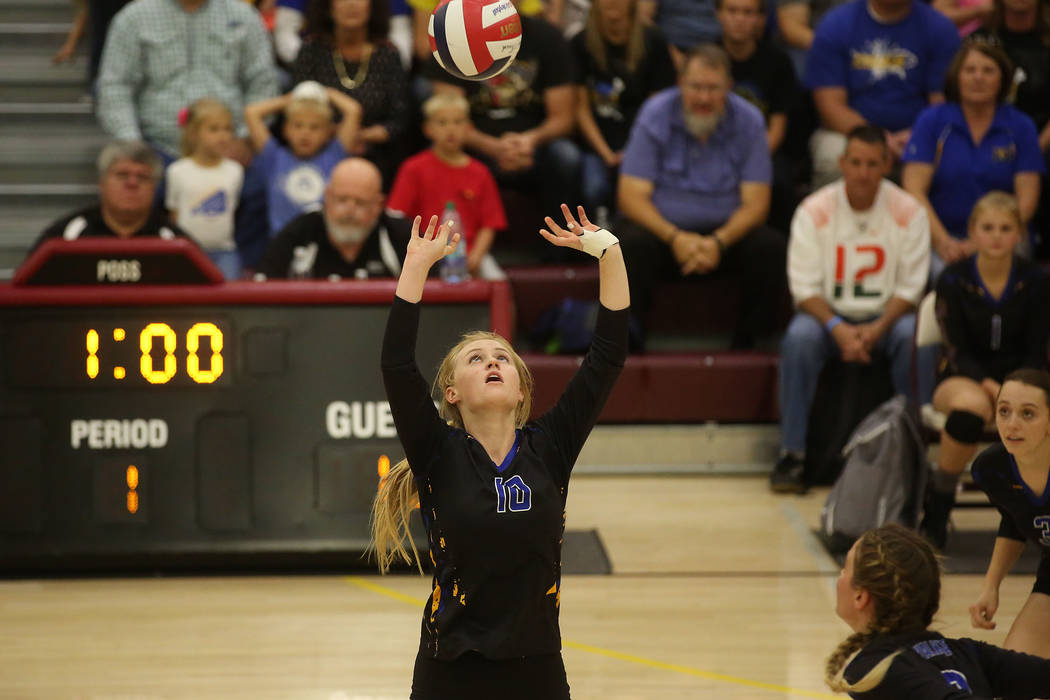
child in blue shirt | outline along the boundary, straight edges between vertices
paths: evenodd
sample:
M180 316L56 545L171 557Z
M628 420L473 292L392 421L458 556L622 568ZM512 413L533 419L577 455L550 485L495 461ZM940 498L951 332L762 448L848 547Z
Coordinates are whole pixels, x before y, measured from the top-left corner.
M343 93L311 81L304 81L288 94L248 105L243 112L253 145L258 154L253 165L264 171L267 182L267 205L271 236L275 235L289 222L301 214L320 210L325 186L335 165L348 156L360 128L361 106L357 101ZM288 146L281 145L272 135L264 119L280 110L284 113L283 135ZM341 113L342 119L337 128L334 122L333 106Z

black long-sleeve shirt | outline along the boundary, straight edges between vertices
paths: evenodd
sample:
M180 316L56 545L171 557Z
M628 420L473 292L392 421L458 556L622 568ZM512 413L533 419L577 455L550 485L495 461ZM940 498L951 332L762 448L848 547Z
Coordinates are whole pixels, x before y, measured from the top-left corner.
M1050 332L1050 308L1046 275L1034 263L1015 257L1008 282L1000 298L996 299L988 292L977 271L975 255L948 266L937 281L937 315L944 341L939 378L962 375L979 382L988 377L1000 382L1011 371L1024 367L1046 368L1048 336Z
M491 660L560 652L561 644L558 616L560 600L561 546L568 483L571 469L622 368L626 356L628 312L600 309L590 351L554 408L518 431L515 448L504 465L495 465L479 442L463 430L450 427L440 417L414 358L420 306L395 297L387 324L382 353L383 376L395 426L418 486L422 514L434 563L433 595L424 607L420 652L447 661L474 649Z
M849 694L859 700L954 700L1002 697L1016 698L1047 697L1050 693L1050 660L1004 649L968 638L950 639L932 631L917 634L882 638L870 644L847 666L844 676L848 683L856 683L887 656L899 650L904 650L892 663L882 682L871 691Z

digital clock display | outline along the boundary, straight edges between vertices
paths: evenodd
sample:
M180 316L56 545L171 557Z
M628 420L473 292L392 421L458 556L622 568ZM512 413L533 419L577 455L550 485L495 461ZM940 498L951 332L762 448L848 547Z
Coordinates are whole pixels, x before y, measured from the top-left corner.
M21 388L126 387L130 388L169 387L220 387L230 385L235 374L232 325L227 319L218 315L205 318L162 315L60 320L28 320L14 324L8 330L5 356L9 385Z

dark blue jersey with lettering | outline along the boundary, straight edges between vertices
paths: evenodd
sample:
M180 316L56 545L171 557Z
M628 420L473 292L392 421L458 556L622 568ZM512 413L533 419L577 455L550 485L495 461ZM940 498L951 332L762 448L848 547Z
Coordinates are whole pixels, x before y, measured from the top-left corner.
M875 640L862 650L846 668L844 677L848 683L855 684L888 655L902 651L893 661L881 683L867 692L849 693L856 700L958 700L966 698L1025 697L1047 697L1050 692L1050 660L1003 649L972 639L948 639L937 633L925 631L916 634L887 637Z
M600 308L591 348L555 407L518 431L515 445L502 465L495 465L481 444L463 430L450 427L440 418L414 357L420 306L395 297L387 324L382 353L383 375L392 415L420 493L420 509L427 532L434 566L432 597L424 607L420 653L447 661L473 650L492 660L560 652L561 644L558 616L560 601L561 544L570 471L622 368L626 356L628 311Z
M1042 548L1044 558L1050 556L1050 483L1043 484L1041 493L1036 493L1021 478L1016 462L1003 445L999 443L984 450L974 461L971 470L974 481L987 495L990 501L1001 513L1001 522L997 536L1022 541L1030 541Z

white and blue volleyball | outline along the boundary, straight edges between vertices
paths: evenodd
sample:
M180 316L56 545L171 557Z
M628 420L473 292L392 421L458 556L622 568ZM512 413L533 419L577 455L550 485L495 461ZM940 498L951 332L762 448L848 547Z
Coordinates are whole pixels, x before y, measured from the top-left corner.
M459 78L478 81L488 79L506 70L517 55L521 41L521 20L511 0L447 0L436 7L429 20L429 41L434 57L447 72Z

